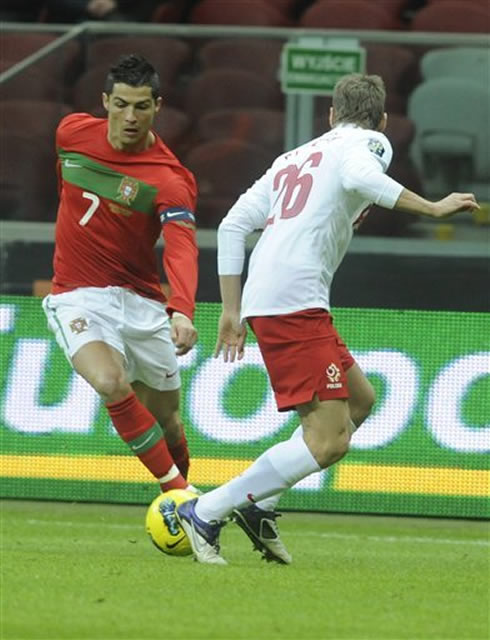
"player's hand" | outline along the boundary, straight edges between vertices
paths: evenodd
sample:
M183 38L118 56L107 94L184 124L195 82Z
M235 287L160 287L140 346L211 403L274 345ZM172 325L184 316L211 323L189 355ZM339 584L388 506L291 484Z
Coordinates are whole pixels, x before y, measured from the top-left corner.
M451 194L439 201L434 203L433 218L444 218L465 210L470 211L480 208L473 193L451 193Z
M223 353L223 358L225 362L234 362L236 359L241 360L244 355L244 348L247 330L245 325L240 322L240 318L238 313L231 313L223 311L220 318L218 328L218 337L214 354L214 358L218 357L221 352Z
M197 331L192 322L188 317L183 314L178 312L174 312L171 321L171 338L176 347L176 351L177 355L183 355L190 351L196 342L197 340Z

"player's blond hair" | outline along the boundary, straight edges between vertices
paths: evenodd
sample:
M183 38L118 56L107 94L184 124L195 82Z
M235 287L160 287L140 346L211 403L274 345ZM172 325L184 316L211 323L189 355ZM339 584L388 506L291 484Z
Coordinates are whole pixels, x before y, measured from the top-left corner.
M345 123L353 123L365 128L376 130L381 122L385 109L386 92L384 83L381 77L377 75L367 75L355 73L342 77L335 85L332 104L334 112L334 124Z

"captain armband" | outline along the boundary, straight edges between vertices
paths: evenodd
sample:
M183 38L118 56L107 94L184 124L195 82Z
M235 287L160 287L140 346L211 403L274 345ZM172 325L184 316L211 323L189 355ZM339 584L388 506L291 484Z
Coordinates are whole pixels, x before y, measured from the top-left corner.
M195 225L195 218L194 213L187 209L176 207L172 207L160 212L160 220L162 225L169 222L186 222Z

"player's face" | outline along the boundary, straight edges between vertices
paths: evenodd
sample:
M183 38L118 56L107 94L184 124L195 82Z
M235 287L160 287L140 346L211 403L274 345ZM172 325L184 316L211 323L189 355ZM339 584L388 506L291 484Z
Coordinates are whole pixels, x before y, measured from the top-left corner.
M150 146L152 139L150 131L154 118L161 105L161 98L154 100L150 86L133 87L122 83L115 83L111 94L103 94L103 103L108 113L109 141L114 148L126 151L141 151Z

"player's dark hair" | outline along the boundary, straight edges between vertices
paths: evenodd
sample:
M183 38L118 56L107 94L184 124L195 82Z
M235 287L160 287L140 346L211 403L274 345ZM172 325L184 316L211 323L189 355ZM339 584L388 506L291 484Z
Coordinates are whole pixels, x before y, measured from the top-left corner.
M104 90L107 95L111 94L115 83L123 83L133 87L148 86L151 88L153 98L156 100L160 95L160 82L159 75L151 64L143 56L136 54L122 55L117 62L111 67L105 81Z
M384 83L381 77L377 75L366 75L354 73L345 76L338 81L334 89L332 104L334 112L334 124L345 123L353 123L365 128L376 130L381 122L385 109L386 92Z

